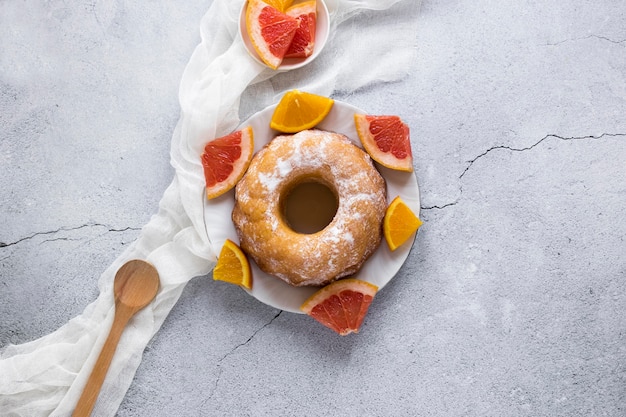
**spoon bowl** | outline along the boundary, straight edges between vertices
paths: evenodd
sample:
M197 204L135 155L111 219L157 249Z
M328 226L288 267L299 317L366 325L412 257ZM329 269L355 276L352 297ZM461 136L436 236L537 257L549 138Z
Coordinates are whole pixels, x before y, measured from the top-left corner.
M114 282L114 292L116 303L120 303L126 306L140 309L144 307L152 301L156 295L159 287L159 279L157 269L149 263L141 260L131 260L123 265L117 272Z

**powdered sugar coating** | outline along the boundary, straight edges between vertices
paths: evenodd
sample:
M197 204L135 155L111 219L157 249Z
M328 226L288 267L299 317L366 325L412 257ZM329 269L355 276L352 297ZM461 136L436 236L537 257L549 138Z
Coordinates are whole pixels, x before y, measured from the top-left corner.
M267 273L278 277L293 285L323 285L339 278L354 274L378 247L382 236L382 221L386 207L386 193L384 180L374 166L368 154L353 144L343 135L317 130L307 130L294 135L276 137L254 157L245 175L236 187L235 204L232 216L242 249ZM280 205L281 195L295 184L312 179L324 183L336 192L339 202L336 215L327 227L315 234L301 234L294 231L288 226L283 218Z

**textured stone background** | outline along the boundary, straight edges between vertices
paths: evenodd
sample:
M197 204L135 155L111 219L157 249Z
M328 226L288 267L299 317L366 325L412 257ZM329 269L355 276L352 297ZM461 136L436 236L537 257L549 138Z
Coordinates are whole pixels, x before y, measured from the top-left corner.
M398 113L411 125L416 171L421 189L423 225L408 261L395 279L377 296L359 336L340 338L307 318L265 306L238 289L202 276L193 280L148 349L118 416L366 415L371 416L622 416L626 414L626 227L626 4L618 1L565 0L560 2L423 0L415 44L418 57L405 80L335 96L374 113ZM153 213L173 174L169 161L169 143L178 115L177 88L185 65L199 39L197 27L211 0L188 2L27 2L4 0L0 8L0 345L23 343L52 332L84 309L97 295L96 279L137 235Z

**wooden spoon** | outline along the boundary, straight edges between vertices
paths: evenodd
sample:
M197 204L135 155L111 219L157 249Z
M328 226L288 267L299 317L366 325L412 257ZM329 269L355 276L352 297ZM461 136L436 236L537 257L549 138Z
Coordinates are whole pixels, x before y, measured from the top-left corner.
M89 417L96 401L122 333L125 327L132 316L151 302L155 297L159 288L159 278L158 271L150 264L141 260L131 260L123 265L116 274L114 284L115 306L115 314L111 329L75 409L73 417Z

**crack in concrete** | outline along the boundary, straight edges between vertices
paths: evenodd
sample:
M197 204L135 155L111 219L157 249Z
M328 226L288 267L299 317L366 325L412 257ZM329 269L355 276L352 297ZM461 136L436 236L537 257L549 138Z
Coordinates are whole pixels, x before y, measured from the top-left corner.
M254 331L250 337L244 342L239 344L234 347L217 361L217 366L218 370L217 375L212 392L208 396L201 404L203 406L212 398L214 394L217 390L222 376L222 370L221 363L227 358L240 348L250 343L255 336L264 329L270 325L281 315L283 311L281 310L266 323L262 326Z
M551 138L564 141L575 140L594 140L601 139L605 137L626 137L626 133L603 133L598 135L575 136L569 137L562 136L555 134L548 134L530 146L519 148L503 145L497 145L490 148L467 162L468 164L458 178L461 181L473 165L480 159L492 152L498 150L507 150L513 152L522 152L531 150L545 141ZM421 210L430 210L434 209L441 210L455 205L460 201L460 197L455 200L455 201L441 205L425 206L421 206ZM462 185L459 194L463 193Z
M450 203L448 203L444 204L439 206L440 205L426 206L421 206L420 209L423 210L428 210L437 209L439 210L444 209L448 207L456 205L458 202L458 200L455 201Z
M103 227L108 229L108 232L122 232L130 230L141 230L141 228L132 227L118 228L113 228L104 224L98 223L89 223L83 225L72 227L62 227L54 230L42 232L37 232L27 236L21 238L15 241L6 243L7 242L0 242L0 248L2 248L16 245L20 243L34 238L40 236L53 235L62 232L73 231L85 228L92 227ZM71 240L68 238L60 238L53 238L44 240L44 242L49 242L57 240Z
M223 361L237 350L242 347L246 345L261 331L273 323L273 321L277 319L281 314L283 311L281 310L269 321L259 328L253 332L253 334L244 342L237 345L233 348L220 359L219 358L218 363L220 363Z
M570 137L566 137L554 134L548 134L533 144L523 148L518 148L502 145L497 145L488 149L471 160L467 161L468 165L460 175L459 180L466 174L476 161L493 151L502 149L514 152L522 152L531 150L549 138L553 138L565 141L574 140L588 140L601 139L605 137L617 137L626 136L626 134L616 133L603 133L599 135L576 136Z
M599 35L592 34L582 37L567 39L553 43L547 43L546 46L556 46L560 45L564 43L585 40L593 38L606 41L612 43L620 45L626 43L626 39L619 40L615 40L608 37Z

